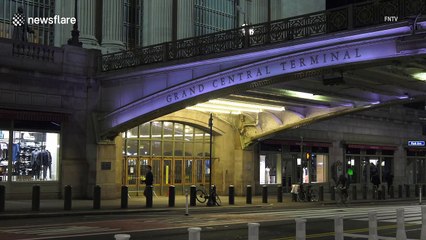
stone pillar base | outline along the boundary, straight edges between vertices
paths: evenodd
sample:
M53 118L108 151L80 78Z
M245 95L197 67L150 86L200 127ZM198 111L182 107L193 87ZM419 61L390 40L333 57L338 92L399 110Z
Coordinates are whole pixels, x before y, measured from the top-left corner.
M125 50L125 47L123 42L115 40L103 40L102 45L102 54L109 53L117 52Z
M97 40L94 36L88 35L81 35L79 39L83 43L83 47L87 49L100 49L100 48L99 44Z

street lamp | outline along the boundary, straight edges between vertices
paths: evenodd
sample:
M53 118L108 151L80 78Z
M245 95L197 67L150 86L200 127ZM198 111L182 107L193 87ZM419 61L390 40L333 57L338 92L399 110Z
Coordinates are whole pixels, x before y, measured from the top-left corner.
M214 206L216 205L215 198L216 193L213 191L212 186L212 174L213 170L212 151L212 136L213 118L212 113L210 113L209 124L210 141L209 148L210 148L209 153L210 172L209 175L209 198L207 204L207 206Z

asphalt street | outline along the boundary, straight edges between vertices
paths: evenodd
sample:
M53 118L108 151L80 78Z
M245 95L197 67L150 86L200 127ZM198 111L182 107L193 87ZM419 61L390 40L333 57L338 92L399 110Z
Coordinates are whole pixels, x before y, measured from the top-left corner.
M420 205L411 203L400 203L398 204L383 204L374 206L363 204L351 205L347 207L340 207L333 205L313 206L302 208L292 209L271 205L229 208L203 208L195 209L187 216L179 209L172 209L159 211L108 214L96 215L91 214L83 215L34 218L9 219L5 221L0 221L0 239L20 240L27 239L81 239L86 240L114 239L115 234L123 233L130 234L132 239L156 239L160 240L173 239L188 239L188 227L201 227L201 240L216 239L230 240L239 239L248 239L248 223L255 222L260 223L259 235L261 240L278 240L295 239L295 218L302 218L307 219L306 226L307 239L334 239L334 219L338 214L344 217L344 223L345 239L368 239L368 212L376 211L378 218L378 234L386 239L395 239L396 233L396 208L404 208L406 233L409 239L419 239L422 220Z

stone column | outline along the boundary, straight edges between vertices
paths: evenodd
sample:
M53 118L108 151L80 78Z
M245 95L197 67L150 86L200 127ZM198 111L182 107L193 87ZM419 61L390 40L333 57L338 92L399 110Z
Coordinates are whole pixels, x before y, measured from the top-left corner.
M150 0L144 2L143 23L143 46L147 46L164 42L171 41L172 35L172 9L173 1L167 0Z
M282 14L282 1L278 0L271 0L271 21L278 20L284 18Z
M266 0L252 0L251 10L250 8L249 11L251 12L249 22L250 20L249 24L254 24L266 22L268 21L268 5Z
M96 0L82 0L78 2L78 13L77 17L80 33L80 40L83 44L83 48L99 48L98 42L95 36L95 31L96 22L95 24L96 12Z
M102 47L104 53L108 53L120 51L124 50L125 48L122 37L123 31L123 5L122 1L110 0L103 0L103 9L102 32Z
M178 22L177 39L181 39L193 37L194 35L194 0L178 0Z
M54 46L59 47L60 47L65 44L67 44L68 39L71 38L72 24L56 24L54 27ZM55 3L55 13L60 15L62 17L73 17L74 15L74 1L66 0L56 0Z

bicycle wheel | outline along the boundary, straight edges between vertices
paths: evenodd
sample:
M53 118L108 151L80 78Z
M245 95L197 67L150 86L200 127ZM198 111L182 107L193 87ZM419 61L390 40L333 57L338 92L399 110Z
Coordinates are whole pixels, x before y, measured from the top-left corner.
M200 189L199 188L196 192L196 197L197 201L201 203L205 203L208 197L209 196L205 193L206 192Z
M311 193L311 201L316 202L318 201L318 196L315 190L314 189Z
M221 205L221 200L219 196L217 194L216 197L216 205L219 206Z

